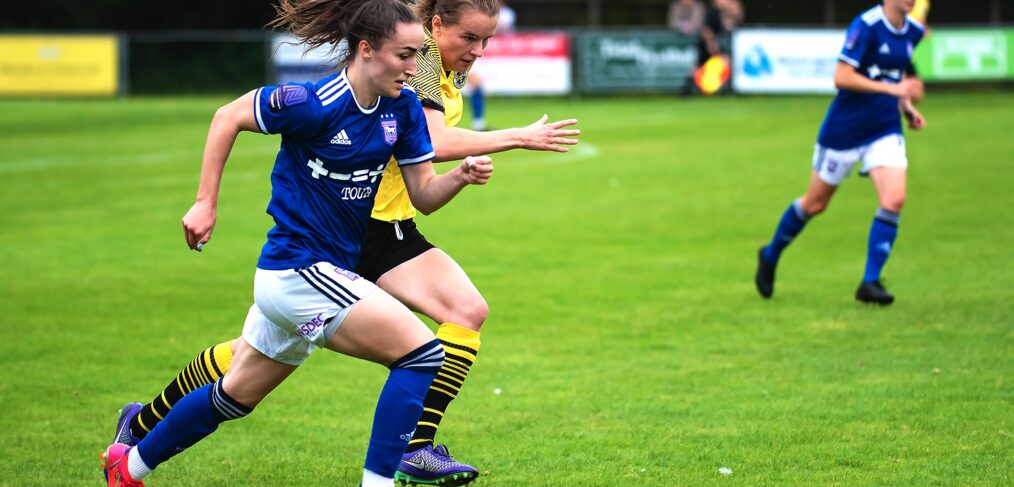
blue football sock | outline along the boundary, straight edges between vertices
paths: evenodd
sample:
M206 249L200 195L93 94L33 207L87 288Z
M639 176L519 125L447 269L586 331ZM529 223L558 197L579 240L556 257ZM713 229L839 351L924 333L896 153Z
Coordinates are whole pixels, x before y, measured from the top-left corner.
M485 102L484 91L481 87L477 87L472 91L471 100L473 120L473 126L479 129L485 129L485 122L484 118L485 108Z
M222 422L243 417L250 413L252 409L239 403L227 395L222 389L222 379L212 384L207 384L187 394L171 409L168 415L154 427L136 447L140 457L149 468L154 469L180 452L213 433Z
M423 409L423 400L432 382L443 363L444 357L443 345L435 338L391 365L391 371L377 403L369 446L366 457L365 468L386 478L393 478Z
M863 282L874 282L880 279L881 272L888 258L897 236L900 214L882 209L878 209L870 230L868 244L868 253Z
M786 209L782 216L771 242L764 249L763 254L763 258L769 265L776 265L782 252L804 228L809 218L803 210L800 199L797 199Z

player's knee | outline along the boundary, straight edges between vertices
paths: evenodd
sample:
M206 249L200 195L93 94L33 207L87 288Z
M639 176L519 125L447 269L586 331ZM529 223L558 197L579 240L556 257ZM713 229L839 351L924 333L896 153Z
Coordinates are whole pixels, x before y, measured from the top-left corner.
M894 213L900 213L904 205L906 197L904 193L896 193L892 194L888 194L881 198L880 204L881 208Z
M816 198L810 199L804 199L801 202L802 209L806 214L809 219L825 211L829 203L829 200Z
M223 379L218 379L212 386L210 393L213 406L221 417L220 420L225 421L239 419L250 414L260 401L260 399L254 400L247 398L238 398L226 391L227 388L223 382Z
M456 305L455 314L457 318L453 322L461 326L475 330L479 330L487 318L489 311L488 305L481 295L477 294L470 299L464 300Z
M267 396L267 392L251 385L239 377L233 377L230 380L228 374L213 383L214 390L213 395L217 395L224 403L228 403L233 405L240 409L246 408L251 411Z
M445 352L443 346L440 341L434 338L428 342L418 347L394 362L388 367L392 370L399 369L406 369L435 375L443 365L445 357Z

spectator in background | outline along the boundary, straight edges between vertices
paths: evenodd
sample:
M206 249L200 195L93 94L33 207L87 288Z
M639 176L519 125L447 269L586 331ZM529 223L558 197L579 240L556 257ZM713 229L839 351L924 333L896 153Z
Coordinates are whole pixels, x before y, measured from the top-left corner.
M684 35L695 37L699 36L701 29L704 24L706 10L703 4L698 0L675 0L670 4L667 19L667 24L669 28Z
M724 39L743 23L744 15L742 3L738 0L713 0L711 5L706 14L704 24L701 29L701 40L699 46L700 57L699 61L702 65L712 56L720 55L729 56L722 44Z
M470 72L468 78L468 84L471 91L469 98L472 110L472 127L474 131L487 131L489 129L485 121L485 99L483 85L483 79L481 75L474 67ZM516 14L514 10L506 4L505 0L500 0L499 4L500 12L497 22L496 35L508 34L513 32L516 18Z

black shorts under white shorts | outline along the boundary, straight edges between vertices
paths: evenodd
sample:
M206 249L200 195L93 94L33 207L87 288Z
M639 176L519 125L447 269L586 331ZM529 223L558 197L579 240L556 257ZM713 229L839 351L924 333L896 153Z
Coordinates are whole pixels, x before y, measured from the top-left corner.
M355 272L373 282L377 281L383 274L397 266L414 258L435 247L418 230L414 221L410 219L402 221L389 222L371 218L366 226L360 260Z

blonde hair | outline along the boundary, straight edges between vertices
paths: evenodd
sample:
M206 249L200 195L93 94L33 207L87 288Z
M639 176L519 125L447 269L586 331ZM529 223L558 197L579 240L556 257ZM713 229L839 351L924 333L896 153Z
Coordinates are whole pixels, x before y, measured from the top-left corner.
M434 16L439 16L446 25L457 25L465 12L475 10L493 17L498 16L500 9L500 0L417 0L415 4L415 9L424 26L432 31L432 20Z

